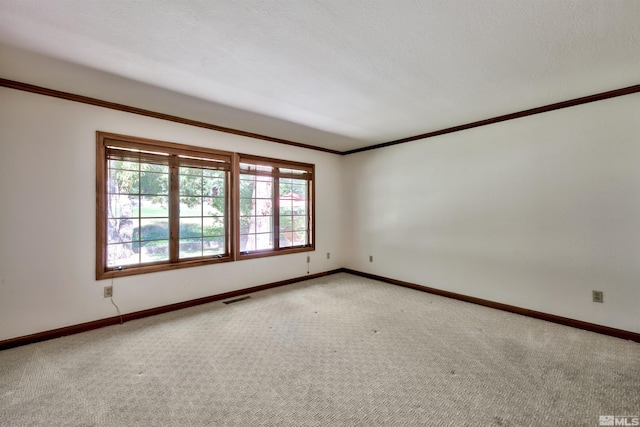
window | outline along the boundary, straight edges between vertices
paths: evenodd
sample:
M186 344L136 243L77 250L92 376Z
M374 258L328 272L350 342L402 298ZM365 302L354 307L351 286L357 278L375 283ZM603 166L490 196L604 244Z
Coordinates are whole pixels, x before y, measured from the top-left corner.
M239 155L238 166L239 175L237 197L238 201L239 223L237 228L238 258L242 258L314 250L313 182L314 166L309 164L297 163L246 155Z
M256 257L314 250L313 180L314 165L237 154L192 146L97 132L97 170L96 275L98 279Z
M231 260L231 223L230 182L232 154L208 149L134 138L98 132L97 157L97 277L102 278Z

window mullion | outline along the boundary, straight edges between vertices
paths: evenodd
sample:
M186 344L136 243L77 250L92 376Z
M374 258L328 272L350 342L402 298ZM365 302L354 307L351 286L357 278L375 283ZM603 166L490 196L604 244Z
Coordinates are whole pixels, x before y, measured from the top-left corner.
M227 170L225 174L225 216L224 220L225 234L225 253L231 254L234 260L236 255L235 251L239 244L235 244L237 238L239 241L239 235L236 235L236 227L238 227L239 218L235 219L239 214L239 179L235 180L235 164L232 162L232 170Z
M273 240L274 238L274 250L279 250L280 246L280 216L279 195L280 191L279 186L279 178L276 174L273 178L274 179L273 202L274 233Z
M305 246L309 246L312 244L313 226L313 214L312 216L313 208L312 201L314 200L313 189L313 185L311 180L307 180L306 183L307 211L306 209L306 222L307 230Z
M179 193L180 189L179 176L179 171L178 156L170 156L170 179L169 202L169 221L170 239L169 246L170 262L174 263L178 262L179 254L179 227L180 221L179 217L180 211L180 200Z

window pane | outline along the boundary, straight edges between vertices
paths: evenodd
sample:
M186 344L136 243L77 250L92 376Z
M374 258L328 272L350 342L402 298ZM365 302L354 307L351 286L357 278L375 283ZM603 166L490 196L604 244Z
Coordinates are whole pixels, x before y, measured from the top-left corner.
M169 231L168 218L163 219L143 219L140 221L141 225L140 234L140 241L165 240L169 238Z
M265 215L271 215L272 213L272 200L270 199L256 199L255 202L255 214L264 216Z
M302 182L303 183L299 183L292 186L292 192L300 198L306 199L307 191L307 187L306 183ZM300 180L295 180L298 181Z
M180 217L197 216L202 216L202 197L180 197Z
M218 178L203 178L202 183L202 195L212 197L223 197L225 193L224 179Z
M307 229L307 217L305 216L294 216L293 219L293 230L298 231Z
M129 218L117 218L113 219L109 219L107 222L108 233L107 234L107 243L128 243L134 241L134 227L137 227L138 221L134 221Z
M224 217L203 217L202 221L203 223L203 236L225 236L225 228Z
M136 162L129 162L110 160L109 165L107 188L107 210L106 214L107 230L107 267L116 267L140 263L140 252L139 235L140 219L139 200L140 164Z
M124 266L139 263L139 253L133 251L131 243L120 243L116 244L111 244L107 245L107 267L113 267Z
M294 246L298 246L307 245L308 243L308 238L307 240L308 232L306 231L299 231L294 234Z
M271 249L273 248L273 243L272 234L270 233L257 233L255 234L256 246L257 251L258 250Z
M249 233L265 233L273 231L273 216L257 216L253 217L250 217L254 231L250 230Z
M190 238L180 239L179 248L179 255L180 259L207 256L212 256L226 253L225 241L224 237L208 237L206 238Z
M240 184L240 232L241 236L240 245L240 251L244 252L249 251L269 249L273 249L274 245L273 240L273 177L265 176L258 176L242 174Z
M188 196L191 195L195 195L199 196L202 195L202 189L203 181L201 176L187 175L180 174L180 195L184 195ZM182 170L185 168L179 168Z
M273 244L272 233L251 233L244 236L244 239L241 238L241 251L247 251L262 250L273 249Z
M224 237L207 237L203 239L203 256L216 255L220 254L224 254L226 250L224 243Z
M256 246L255 242L255 238L253 236L245 235L241 235L240 238L240 251L243 252L254 251Z
M155 240L150 242L142 243L141 249L141 262L150 262L165 261L169 259L169 240Z
M202 235L202 218L180 218L180 238L186 238L195 237L200 238Z
M142 172L140 174L140 194L161 195L167 195L169 188L169 177L168 173Z
M226 212L226 172L224 171L180 167L180 196L193 196L191 197L181 197L181 216L224 215Z
M114 267L168 259L168 197L169 167L165 165L133 161L112 160L108 161L109 177L107 185L107 252L107 267Z
M114 194L139 194L139 171L134 171L118 169L109 169L109 173L108 192Z
M225 236L225 225L224 216L226 212L226 171L211 170L194 167L179 167L180 179L180 202L179 259L226 253ZM202 236L208 236L205 240Z
M279 214L280 228L280 237L279 241L280 247L289 247L305 245L309 243L307 239L308 233L307 202L307 183L305 180L289 178L282 178L280 181L279 192L280 196L279 200L280 204Z
M281 229L280 238L279 242L281 247L299 246L308 244L307 237L308 232L304 229L299 230L289 229Z
M179 242L179 256L181 259L186 258L198 257L202 256L202 239L198 238L193 238L183 239L181 238Z
M203 214L206 216L223 216L226 212L226 202L224 197L211 197L202 199L203 207Z
M253 199L246 199L242 198L240 202L240 211L241 215L249 215L252 213L253 209Z
M108 207L107 218L131 218L137 215L137 197L132 197L128 195L112 194L108 196Z
M140 196L140 204L139 208L141 217L157 217L164 218L168 217L169 211L169 200L168 196Z
M281 216L287 215L291 215L292 213L292 208L291 204L281 200L281 202L279 212Z
M294 246L293 243L293 239L292 232L288 231L289 232L281 232L280 235L279 242L279 246L284 248Z
M265 197L269 198L272 197L272 184L273 178L269 177L261 177L256 177L254 193L254 197Z

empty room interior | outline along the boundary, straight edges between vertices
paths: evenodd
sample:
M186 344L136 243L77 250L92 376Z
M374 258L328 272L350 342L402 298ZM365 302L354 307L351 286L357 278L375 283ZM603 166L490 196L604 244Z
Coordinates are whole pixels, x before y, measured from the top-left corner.
M271 1L115 0L0 0L0 425L640 425L640 2L633 0Z

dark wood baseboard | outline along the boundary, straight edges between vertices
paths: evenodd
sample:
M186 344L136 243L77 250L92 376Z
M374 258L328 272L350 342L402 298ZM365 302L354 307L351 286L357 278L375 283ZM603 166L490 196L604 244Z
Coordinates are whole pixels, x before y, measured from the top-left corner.
M640 334L629 331L618 329L582 321L537 311L465 295L398 280L345 268L341 271L351 274L396 285L463 301L518 314L593 332L633 341L640 343Z
M308 275L224 293L149 309L70 326L0 341L0 351L11 348L92 330L121 323L217 301L229 299L260 291L343 272L363 277L463 301L535 318L576 328L633 341L640 343L640 334L632 332L532 310L438 289L345 268L340 268L334 270Z
M252 287L209 296L182 302L149 309L93 321L36 333L6 340L0 341L0 351L11 348L56 338L88 331L129 321L160 314L208 303L233 298L251 293L287 285L344 271L342 268L325 272L317 273Z

